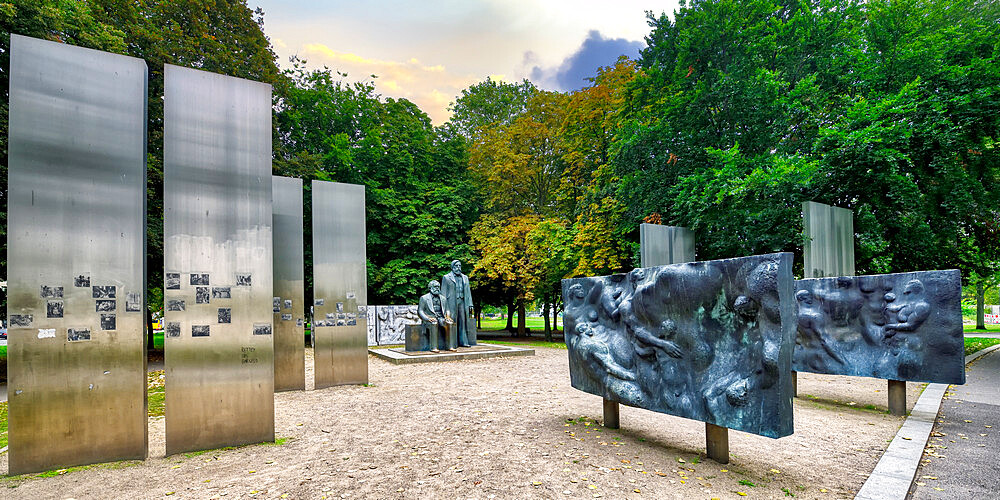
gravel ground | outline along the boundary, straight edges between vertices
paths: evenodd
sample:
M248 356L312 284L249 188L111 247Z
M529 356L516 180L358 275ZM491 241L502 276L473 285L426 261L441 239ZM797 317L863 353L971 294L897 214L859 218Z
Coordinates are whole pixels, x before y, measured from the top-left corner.
M0 497L21 498L727 498L851 498L861 486L903 420L885 413L886 381L798 374L801 398L795 400L795 435L777 440L730 431L731 464L721 465L704 457L704 423L622 406L620 430L601 429L601 399L570 388L566 349L536 348L536 356L397 366L369 357L371 386L350 386L275 394L277 445L269 444L165 457L163 417L150 418L150 458L143 462L121 462L75 469L50 477L26 476L0 479ZM922 388L917 384L908 384L910 406ZM311 349L307 349L307 388L311 389ZM7 454L0 455L0 471L7 471Z

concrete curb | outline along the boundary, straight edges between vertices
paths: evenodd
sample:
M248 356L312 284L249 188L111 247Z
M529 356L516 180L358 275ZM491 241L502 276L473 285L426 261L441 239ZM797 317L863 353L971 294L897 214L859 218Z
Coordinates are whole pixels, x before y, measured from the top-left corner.
M928 384L916 403L911 412L855 498L857 500L893 500L906 498L931 432L944 395L949 386L945 384ZM966 365L995 350L1000 349L1000 345L995 345L972 354L966 357Z

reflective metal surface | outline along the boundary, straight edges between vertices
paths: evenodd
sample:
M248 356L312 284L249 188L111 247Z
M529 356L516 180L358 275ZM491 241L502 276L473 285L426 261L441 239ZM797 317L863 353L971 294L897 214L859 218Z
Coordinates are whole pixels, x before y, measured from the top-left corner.
M272 181L274 298L278 299L277 303L272 303L274 331L274 363L275 391L305 390L304 335L304 313L303 200L301 179L273 176Z
M145 458L147 451L144 330L145 246L146 64L138 59L19 36L11 35L9 137L8 316L11 320L8 349L9 397L9 474L17 474L97 462Z
M659 224L640 224L640 256L641 262L640 267L650 267L695 261L695 240L693 231L683 227L657 225Z
M165 66L164 205L164 249L167 311L165 320L166 410L166 454L274 440L272 313L271 94L270 85L169 65Z
M315 341L315 388L320 388L344 384L364 384L368 382L367 350L367 327L366 234L365 186L312 180L313 261L314 265L314 309L313 334Z
M781 253L635 269L627 274L562 280L565 309L564 319L572 387L611 401L701 421L723 427L776 438L793 433L791 364L796 322L791 253Z
M848 209L840 208L814 202L803 202L802 206L806 241L803 246L804 256L804 275L808 278L851 276L855 274L853 212Z

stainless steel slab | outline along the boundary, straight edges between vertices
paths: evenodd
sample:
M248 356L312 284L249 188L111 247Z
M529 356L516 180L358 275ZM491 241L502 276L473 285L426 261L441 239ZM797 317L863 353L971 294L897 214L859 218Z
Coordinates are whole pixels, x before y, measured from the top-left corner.
M146 64L138 59L11 34L9 134L8 318L12 319L8 349L9 391L9 474L17 474L97 462L145 458L147 451L144 330L145 248Z
M695 261L695 240L693 231L683 227L642 223L640 227L640 267L651 267Z
M806 240L803 246L804 260L804 274L806 278L853 276L855 272L853 213L851 210L813 202L803 202L802 207Z
M304 335L304 305L303 208L302 179L274 176L272 180L274 300L272 304L274 331L274 363L275 391L305 390Z
M165 355L166 377L166 454L274 440L272 312L271 93L270 85L169 65L165 66L164 151L164 238L166 322Z
M346 384L366 384L368 380L366 323L367 319L366 232L365 186L312 180L313 261L314 265L314 317L312 330L315 340L315 388Z

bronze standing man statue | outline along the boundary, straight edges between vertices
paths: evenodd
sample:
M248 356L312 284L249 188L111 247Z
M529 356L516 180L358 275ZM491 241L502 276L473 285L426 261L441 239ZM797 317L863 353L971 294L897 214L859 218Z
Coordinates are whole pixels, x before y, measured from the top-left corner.
M446 310L454 322L453 328L457 329L458 344L462 347L476 345L475 319L470 286L468 277L462 273L460 260L454 260L451 264L452 272L445 275L442 280L442 291L448 301Z

